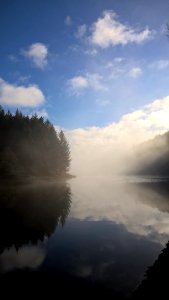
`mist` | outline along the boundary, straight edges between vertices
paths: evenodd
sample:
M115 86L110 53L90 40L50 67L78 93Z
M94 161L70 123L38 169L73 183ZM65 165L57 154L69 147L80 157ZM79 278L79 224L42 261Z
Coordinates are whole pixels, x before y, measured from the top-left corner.
M153 160L158 156L163 154L163 148L166 144L165 138L160 138L160 146L158 139L157 143L160 148L160 155L159 153L159 148L156 146L156 152L153 145L153 154L150 145L145 143L150 140L151 140L158 135L165 133L169 127L169 121L166 115L169 109L169 97L158 99L143 107L128 114L123 115L119 121L108 125L104 127L96 127L80 128L65 132L70 143L72 160L71 171L73 174L80 175L97 175L102 174L106 175L127 173L136 162L142 164L146 159L150 160L151 156Z

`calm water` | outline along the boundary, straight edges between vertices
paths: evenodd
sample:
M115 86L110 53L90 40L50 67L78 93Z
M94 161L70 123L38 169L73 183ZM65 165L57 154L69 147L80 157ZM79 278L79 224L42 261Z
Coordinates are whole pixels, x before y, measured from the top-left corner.
M169 239L169 185L167 181L161 181L156 178L151 179L136 178L80 177L65 183L40 183L32 185L13 186L9 185L0 188L0 283L7 293L11 291L21 293L21 287L25 287L25 293L35 293L35 289L39 295L55 293L55 296L62 295L71 295L78 296L78 298L101 295L107 299L118 299L129 296L141 283L148 267L153 265Z

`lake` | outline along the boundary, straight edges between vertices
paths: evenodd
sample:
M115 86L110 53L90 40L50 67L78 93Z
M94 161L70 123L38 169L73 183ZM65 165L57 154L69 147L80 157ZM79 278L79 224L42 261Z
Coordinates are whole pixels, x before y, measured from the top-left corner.
M65 296L72 296L79 299L93 296L109 299L124 299L130 297L141 284L148 268L153 265L166 245L169 239L169 186L168 181L160 178L128 177L99 177L78 177L66 182L39 182L35 184L7 184L0 187L0 283L6 294L11 293L23 297L29 294L33 296L38 295L43 297L46 293L50 300L54 292L55 298L60 295Z

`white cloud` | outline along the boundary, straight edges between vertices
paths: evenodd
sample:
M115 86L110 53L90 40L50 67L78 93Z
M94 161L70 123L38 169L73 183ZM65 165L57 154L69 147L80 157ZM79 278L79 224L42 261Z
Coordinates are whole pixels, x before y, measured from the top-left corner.
M0 78L0 104L8 105L13 106L32 107L36 107L40 105L45 101L45 97L39 87L35 85L23 86L18 86L7 83L7 82Z
M106 48L110 46L123 45L125 45L129 43L135 43L140 44L149 39L152 38L154 33L147 26L143 31L139 31L127 25L121 23L118 19L118 17L114 11L105 11L101 17L93 24L92 29L92 33L90 37L92 44L99 46L103 48Z
M88 88L91 88L95 90L95 91L99 91L103 90L106 91L107 89L102 82L103 81L103 77L97 73L87 73L86 75L82 76L76 76L68 80L68 85L72 92L76 93L75 94Z
M76 93L77 92L81 91L88 87L89 84L87 78L83 76L76 76L68 80L68 84L71 90Z
M86 24L81 25L79 26L77 31L75 35L77 38L81 38L84 37L85 33L86 35L87 28Z
M142 73L142 72L141 68L137 67L133 68L129 71L129 76L133 78L138 78Z
M159 70L163 70L169 67L169 60L156 60L158 61L154 61L154 62L150 64L150 68L155 68Z
M153 102L138 109L128 114L123 115L119 121L120 122L113 123L104 127L94 127L74 129L74 130L67 132L68 137L71 145L72 155L72 172L79 174L79 173L88 174L111 173L123 170L126 166L126 157L131 149L137 144L152 138L156 135L169 130L169 95L167 97L153 101Z
M67 26L71 26L72 24L72 20L70 16L67 16L65 19L65 23Z
M43 69L47 64L48 48L45 44L41 43L35 43L31 45L30 45L28 49L27 50L23 50L22 53L25 57L29 58L37 68Z

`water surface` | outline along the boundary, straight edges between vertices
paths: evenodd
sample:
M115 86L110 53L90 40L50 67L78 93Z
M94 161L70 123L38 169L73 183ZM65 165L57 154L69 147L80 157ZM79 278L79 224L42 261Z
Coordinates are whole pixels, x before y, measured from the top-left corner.
M40 295L47 291L48 295L54 291L58 294L80 296L102 295L112 299L112 295L118 299L128 297L133 293L141 283L148 267L153 265L169 239L169 188L168 181L155 178L124 177L119 178L111 177L79 177L63 183L50 182L22 185L8 185L0 188L0 266L1 284L7 291L9 287L19 291L18 284L29 288L29 292L36 289Z

